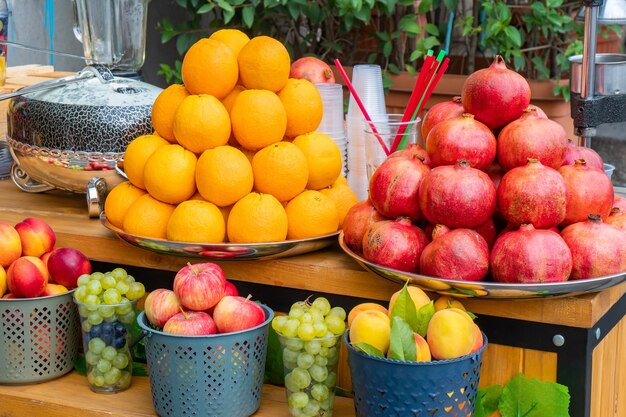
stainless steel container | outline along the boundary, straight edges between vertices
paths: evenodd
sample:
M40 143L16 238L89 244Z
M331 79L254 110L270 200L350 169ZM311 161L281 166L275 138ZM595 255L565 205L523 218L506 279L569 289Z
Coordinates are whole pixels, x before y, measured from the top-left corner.
M626 54L602 53L595 56L595 78L594 95L600 96L605 95L626 94ZM583 55L576 55L569 58L571 66L570 87L572 93L581 93L582 88L581 81L583 77L582 71Z

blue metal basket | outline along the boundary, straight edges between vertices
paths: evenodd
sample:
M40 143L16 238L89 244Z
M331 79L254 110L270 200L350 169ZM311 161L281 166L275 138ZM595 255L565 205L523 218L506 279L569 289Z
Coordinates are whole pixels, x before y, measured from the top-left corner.
M348 357L354 395L354 403L357 417L391 417L422 416L427 417L468 416L473 414L482 361L482 354L487 344L487 338L483 333L484 343L482 348L473 354L450 360L436 360L429 362L412 362L378 358L367 354L353 347L349 342L349 332L345 332L345 344L348 349Z
M260 406L264 377L265 362L267 353L269 325L274 315L272 310L262 304L267 319L260 325L243 331L207 336L183 336L164 333L151 328L143 311L138 317L138 322L146 335L144 339L148 370L154 408L161 417L201 416L206 417L246 417L252 415Z

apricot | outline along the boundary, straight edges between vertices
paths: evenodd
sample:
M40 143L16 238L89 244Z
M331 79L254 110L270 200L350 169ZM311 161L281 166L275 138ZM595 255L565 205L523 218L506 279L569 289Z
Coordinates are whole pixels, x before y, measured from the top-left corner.
M383 354L387 353L390 342L390 320L388 315L378 310L365 310L358 314L353 320L349 330L350 342L354 344L361 342L366 343L380 350Z
M416 344L416 361L421 361L426 362L431 361L431 354L429 346L425 338L423 338L419 333L414 333L414 336Z
M471 349L470 353L473 353L477 351L482 347L484 342L481 330L480 330L479 326L474 323L475 342L472 349Z
M418 287L414 286L407 286L407 289L417 311L423 306L429 303L431 300L427 294L422 290ZM402 290L399 290L391 296L388 310L390 315L394 305L398 296Z
M381 305L376 303L367 302L363 303L357 305L351 309L347 317L348 327L350 327L355 317L360 313L367 310L377 310L382 312L388 315L388 309Z
M457 308L466 311L464 305L458 300L450 296L444 295L439 297L435 300L434 305L435 311L437 311L448 308Z
M426 338L433 358L438 359L451 359L464 356L470 353L475 346L477 334L475 330L475 324L465 311L455 308L448 308L435 312L428 325Z

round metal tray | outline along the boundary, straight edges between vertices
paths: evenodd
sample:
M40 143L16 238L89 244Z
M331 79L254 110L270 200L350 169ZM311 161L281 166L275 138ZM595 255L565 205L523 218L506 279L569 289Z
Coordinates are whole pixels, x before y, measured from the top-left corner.
M185 242L178 242L152 238L141 237L124 232L107 221L105 213L100 214L100 222L107 228L117 234L119 238L135 246L163 254L202 258L206 260L251 260L279 258L312 252L331 245L337 241L338 232L313 238L273 242L245 244L236 244L226 243L212 244Z
M467 282L433 277L401 271L389 268L370 262L347 247L343 238L343 231L339 236L339 244L343 251L355 260L365 269L394 282L404 284L407 280L411 284L419 287L423 290L456 297L494 299L523 299L571 296L600 291L626 282L626 272L619 274L583 280L571 281L556 283L520 284L509 284L483 281L475 282Z

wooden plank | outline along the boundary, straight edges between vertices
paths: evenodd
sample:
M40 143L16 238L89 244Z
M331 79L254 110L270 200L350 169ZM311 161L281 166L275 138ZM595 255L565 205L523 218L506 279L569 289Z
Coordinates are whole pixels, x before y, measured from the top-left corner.
M626 317L604 337L601 343L594 349L591 388L591 404L590 417L626 417L626 411L626 358L624 351L626 344Z
M6 71L6 75L7 79L20 76L37 75L43 73L47 73L54 72L54 67L50 65L29 64L27 65L15 66L7 67Z

